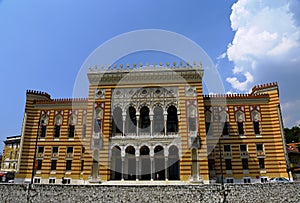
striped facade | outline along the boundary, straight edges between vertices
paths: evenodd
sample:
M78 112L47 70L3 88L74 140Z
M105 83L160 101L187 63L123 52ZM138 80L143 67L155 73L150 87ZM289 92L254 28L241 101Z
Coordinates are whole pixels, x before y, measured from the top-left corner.
M223 95L207 96L203 95L202 79L203 75L202 65L172 68L166 67L142 67L138 69L91 69L88 75L90 85L87 99L51 99L50 95L43 92L27 91L23 129L21 141L20 168L16 178L16 182L30 181L34 168L34 183L61 183L63 178L67 183L76 184L103 183L117 181L179 181L189 183L207 183L216 181L220 175L222 162L222 173L225 180L229 182L252 182L263 181L267 178L280 176L287 177L284 147L281 130L279 98L278 85L274 83L254 87L251 93L246 95ZM36 150L36 161L33 160Z

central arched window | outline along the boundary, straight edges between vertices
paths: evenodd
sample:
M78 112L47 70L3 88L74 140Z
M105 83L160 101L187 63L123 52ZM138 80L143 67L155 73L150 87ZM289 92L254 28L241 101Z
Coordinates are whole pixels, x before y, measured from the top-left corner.
M236 119L238 131L239 136L240 135L244 135L244 125L245 117L243 112L239 110L239 111L236 112Z
M54 138L59 138L60 136L60 131L62 123L62 117L61 115L57 115L54 120Z
M140 124L141 132L150 132L150 124L149 109L149 108L145 106L141 108L140 113Z
M164 133L164 121L163 108L159 106L156 106L154 109L153 126L153 132L156 133Z
M192 132L197 131L197 108L194 106L189 106L188 109L188 128L189 132Z
M102 108L99 107L95 109L94 125L94 133L101 133L102 131L102 124L103 116L103 112Z
M260 117L260 113L256 110L255 110L251 112L252 121L253 123L254 133L257 135L261 134L260 133L260 122L261 118Z
M69 123L68 121L69 125L69 133L68 137L70 138L74 138L75 132L75 126L77 122L77 118L76 115L72 114L69 118Z
M212 135L213 133L213 129L209 129L211 128L212 119L212 115L211 111L207 110L205 113L205 118L206 134L208 135Z
M229 135L229 116L227 112L223 111L221 112L220 113L220 118L222 130L222 135L227 136Z
M50 118L46 115L43 115L41 118L41 124L40 122L41 128L41 132L40 136L41 138L45 138L46 136L47 127L49 119Z
M177 111L176 107L172 105L172 106L169 107L167 111L168 115L167 113L167 132L170 133L168 132L177 133L178 131L178 120Z

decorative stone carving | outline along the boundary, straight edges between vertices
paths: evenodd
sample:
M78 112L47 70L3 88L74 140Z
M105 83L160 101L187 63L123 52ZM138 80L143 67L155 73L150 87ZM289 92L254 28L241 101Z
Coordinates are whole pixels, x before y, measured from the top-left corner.
M105 89L100 89L99 88L95 89L95 91L94 98L97 99L104 99L105 97Z
M186 86L185 89L185 96L192 97L196 97L196 87L194 86Z

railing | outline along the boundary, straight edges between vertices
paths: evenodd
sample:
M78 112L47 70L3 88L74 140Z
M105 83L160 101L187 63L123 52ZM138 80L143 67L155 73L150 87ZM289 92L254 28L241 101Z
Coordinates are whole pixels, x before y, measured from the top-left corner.
M257 156L260 157L264 157L265 156L265 152L263 151L257 151Z
M249 155L248 151L241 151L240 154L241 158L248 158L249 156Z
M168 132L165 136L164 132L156 132L152 134L149 132L139 132L138 135L135 133L124 133L126 134L118 133L113 133L111 136L112 139L119 139L124 138L122 139L131 138L137 138L135 139L144 138L154 138L171 137L178 137L178 132ZM197 137L198 134L197 133L195 137ZM95 135L94 138L96 138Z
M231 158L232 155L231 152L224 152L224 157L227 158Z
M58 158L59 154L58 156L58 153L52 153L51 156L51 158Z

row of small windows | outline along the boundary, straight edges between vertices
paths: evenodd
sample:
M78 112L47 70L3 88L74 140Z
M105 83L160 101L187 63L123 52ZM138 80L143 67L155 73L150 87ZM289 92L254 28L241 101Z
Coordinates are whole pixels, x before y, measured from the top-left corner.
M72 169L72 164L73 160L65 160L65 170L67 171L71 171ZM37 161L36 159L35 170L42 170L43 162L43 160L42 159L38 159ZM58 160L54 159L52 160L51 161L51 165L50 167L51 171L56 171L57 165ZM83 171L84 167L84 160L81 160L80 171Z
M249 159L247 158L243 158L241 159L242 163L242 169L245 170L249 170ZM225 159L225 166L226 170L232 170L232 159L226 158ZM258 163L260 170L264 170L265 168L265 158L258 158ZM208 163L209 169L210 171L214 171L215 169L215 160L213 159L208 159Z
M63 119L62 115L58 114L59 115L56 115L54 119L54 123L53 134L54 138L59 138ZM75 126L77 123L77 117L75 114L71 114L69 117L68 122L69 127L68 132L68 137L70 138L74 138L75 134ZM45 115L42 115L40 123L41 129L40 136L41 138L45 138L46 136L47 128L49 121L49 117L47 114L43 114ZM86 114L83 115L82 124L82 137L84 138L86 135Z
M257 153L259 151L264 151L264 145L259 143L260 144L256 144L256 149ZM243 152L248 151L248 147L247 144L241 144L240 147L240 151ZM231 152L231 145L228 145L226 144L222 147L224 148L224 152Z
M213 128L211 124L215 122L216 121L223 126L222 131L222 135L228 136L230 134L230 130L229 117L228 113L224 111L220 112L218 116L214 116L217 118L213 118L213 116L212 112L210 111L206 111L205 113L206 127L206 134L208 135L212 135L213 133ZM237 111L235 115L236 119L237 131L240 136L244 135L245 133L244 127L245 117L244 112L240 111ZM260 122L261 118L260 114L257 110L253 110L251 113L252 120L254 132L257 135L261 134L260 133Z
M52 149L52 154L56 154L59 153L59 147L57 146L53 146ZM74 149L74 147L72 146L68 146L66 149L66 153L69 154L69 153L73 153ZM44 148L46 147L42 146L38 146L38 152L39 154L43 154L44 152ZM85 147L82 147L81 149L81 153L84 154L85 152Z

